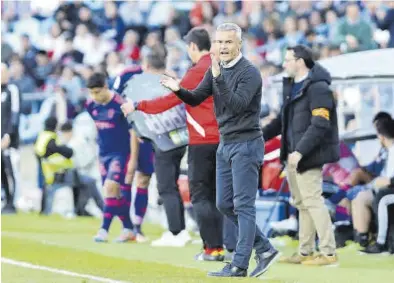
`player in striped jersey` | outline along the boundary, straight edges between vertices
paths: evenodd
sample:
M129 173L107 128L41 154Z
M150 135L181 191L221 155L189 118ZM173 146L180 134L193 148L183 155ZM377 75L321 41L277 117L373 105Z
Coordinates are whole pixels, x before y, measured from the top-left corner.
M133 129L132 132L132 143L131 162L134 166L133 170L136 170L136 191L134 203L134 213L135 217L133 222L135 227L134 231L136 235L136 240L139 242L145 242L146 238L142 231L141 226L142 225L148 204L148 189L151 177L154 171L153 161L154 157L154 151L151 142L139 139ZM112 87L115 92L122 95L123 91L125 88L126 84L134 75L142 73L142 69L138 66L135 66L127 68L116 78Z

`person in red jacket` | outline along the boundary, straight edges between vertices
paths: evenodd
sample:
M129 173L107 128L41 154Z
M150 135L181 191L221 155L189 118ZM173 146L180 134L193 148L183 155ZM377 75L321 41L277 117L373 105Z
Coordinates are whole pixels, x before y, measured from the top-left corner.
M191 197L192 202L204 247L204 251L195 258L199 260L214 261L220 261L224 259L223 242L223 217L216 207L216 152L219 141L218 125L214 113L213 96L196 107L186 106L187 124L189 135L188 168L188 174ZM196 88L211 65L210 51L211 45L209 34L205 29L198 28L194 28L185 36L185 40L188 46L188 53L190 58L194 64L187 72L181 81L181 86L188 89L192 89ZM122 106L124 113L128 114L136 110L144 112L148 114L157 114L165 111L179 104L183 103L173 92L165 96L150 100L145 100L135 103L129 101Z

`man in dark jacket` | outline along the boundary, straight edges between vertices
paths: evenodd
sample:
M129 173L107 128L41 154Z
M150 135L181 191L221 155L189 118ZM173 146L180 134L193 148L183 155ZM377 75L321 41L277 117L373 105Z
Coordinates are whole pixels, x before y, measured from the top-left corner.
M339 144L336 107L332 91L330 89L331 77L327 70L312 60L312 52L307 46L299 45L287 50L283 66L289 77L284 79L283 86L283 106L279 116L263 129L264 139L268 140L280 134L282 135L281 160L287 163L287 177L295 206L299 209L300 221L299 241L300 241L299 253L282 260L291 263L302 263L308 265L327 265L336 263L337 259L335 251L335 239L329 214L322 197L322 168L324 164L339 161ZM321 256L313 257L316 231L319 236Z
M279 253L272 245L256 225L256 211L255 204L258 185L259 171L264 159L264 143L259 123L260 105L262 94L262 81L259 71L241 54L242 36L242 29L234 23L223 23L216 28L215 39L219 52L220 64L212 54L211 57L211 66L198 86L192 91L182 88L177 81L171 78L163 78L162 83L173 92L183 101L192 106L197 106L209 97L213 95L215 113L219 128L220 140L216 155L216 200L217 208L233 222L238 230L238 240L234 256L231 262L218 272L210 272L208 276L225 277L246 277L253 246L255 248L257 265L249 276L258 277L265 273L268 269L279 257Z
M394 1L390 1L385 3L388 7L388 9L386 10L380 9L371 11L372 15L372 18L377 25L378 28L382 30L388 30L390 34L390 37L387 48L394 48Z
M3 187L4 187L6 199L6 204L2 211L3 214L8 213L15 213L14 200L16 192L17 183L17 179L15 176L16 164L11 161L16 159L11 157L17 157L15 152L19 142L18 128L19 124L19 113L20 97L18 89L15 85L9 83L9 75L8 68L4 63L1 66L1 150L1 177Z

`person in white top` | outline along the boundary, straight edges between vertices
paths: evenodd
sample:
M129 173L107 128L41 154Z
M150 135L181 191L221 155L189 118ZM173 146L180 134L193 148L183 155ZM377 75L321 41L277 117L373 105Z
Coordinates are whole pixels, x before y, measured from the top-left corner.
M375 243L365 248L362 252L370 254L378 254L388 250L394 255L394 239L388 240L392 242L386 246L386 239L388 235L389 225L389 218L391 219L391 225L393 225L394 213L394 134L394 119L380 121L377 125L378 136L384 146L388 152L386 163L380 177L374 179L373 183L376 194L372 207L378 222L378 235ZM392 214L390 218L388 213Z
M388 151L388 155L383 169L379 177L374 178L371 182L366 185L364 190L358 193L357 197L352 202L352 212L353 222L356 229L361 227L364 231L358 231L363 238L364 236L366 244L368 244L368 228L371 222L372 215L370 211L370 207L375 207L375 210L378 215L379 225L379 229L385 229L381 233L379 246L368 246L363 251L367 253L380 251L381 253L384 249L384 244L386 239L388 218L387 207L391 202L394 203L393 193L394 193L394 119L384 119L377 122L376 126L378 137L382 144ZM379 202L383 202L384 208L378 208ZM383 198L387 195L392 195L391 197ZM382 213L377 213L379 209Z

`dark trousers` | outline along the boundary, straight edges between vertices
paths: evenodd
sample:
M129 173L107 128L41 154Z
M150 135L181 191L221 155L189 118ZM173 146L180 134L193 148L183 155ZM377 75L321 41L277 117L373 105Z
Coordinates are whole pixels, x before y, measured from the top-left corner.
M186 147L182 147L176 149L164 152L157 149L155 149L155 161L154 163L156 175L158 191L166 212L169 229L171 232L176 234L185 229L185 222L183 201L180 194L177 182L180 174L180 163L185 153Z
M203 144L201 145L189 145L188 158L188 177L190 190L191 200L202 240L203 240L204 248L223 248L223 217L216 207L216 153L218 145L216 144Z
M42 209L42 213L49 214L52 210L53 199L56 191L61 188L67 186L71 187L73 189L73 193L74 207L76 215L83 216L91 215L84 209L89 199L92 198L100 210L103 212L104 202L100 193L96 185L96 180L93 178L85 175L79 174L75 169L71 169L60 175L58 175L54 183L50 185L45 187L45 195L43 195L43 199L42 203L44 206Z
M264 155L264 140L260 137L246 142L234 143L220 144L217 153L217 208L232 221L237 226L238 232L238 240L235 254L233 260L233 265L247 270L253 246L258 254L264 253L272 248L271 244L256 225L256 211L255 204L259 178L259 170L263 161Z
M237 242L238 234L238 228L232 221L227 218L229 217L224 216L223 219L223 243L225 247L228 251L235 251Z
M85 209L86 204L91 197L101 211L103 211L104 207L104 201L98 189L97 190L96 180L90 176L84 175L79 174L79 182L78 186L73 186L74 200L74 205L76 210L76 214L83 216L90 215Z
M7 207L13 207L14 198L15 190L15 179L12 166L11 160L9 155L3 151L1 153L1 182L5 190L6 204Z

